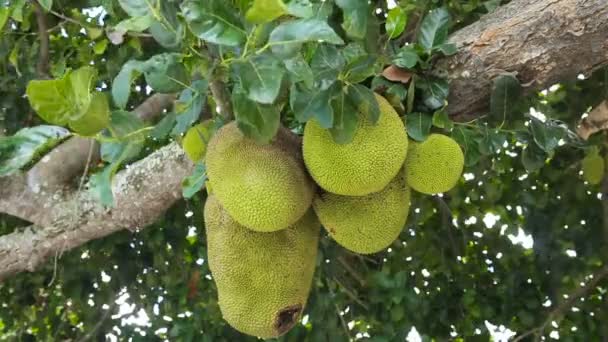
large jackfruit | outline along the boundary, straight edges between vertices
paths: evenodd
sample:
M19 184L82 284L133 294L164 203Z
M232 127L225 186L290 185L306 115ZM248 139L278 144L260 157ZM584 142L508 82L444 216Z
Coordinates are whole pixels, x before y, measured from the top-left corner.
M217 287L220 309L224 319L237 330L250 335L267 338L280 336L292 328L299 320L307 300L316 263L320 225L311 208L296 224L284 230L268 233L256 232L239 224L231 218L214 196L210 196L207 200L204 211L207 239L208 263Z
M424 194L433 194L445 192L453 188L462 174L464 163L464 155L459 145L454 140L447 136L439 134L431 134L426 140L420 143L415 142L411 142L409 147L408 156L405 162L405 168L408 185L413 189Z
M340 195L361 196L382 190L395 176L401 168L406 157L408 143L406 131L402 120L386 99L376 94L381 114L378 122L374 125L364 118L360 118L353 140L346 144L339 144L334 141L330 132L322 127L314 120L307 122L304 132L303 143L303 152L305 164L316 183L326 191Z
M300 219L311 205L314 191L314 184L306 172L301 158L300 141L296 135L282 127L271 144L261 145L243 135L234 121L221 128L213 137L209 143L205 157L208 177L214 193L227 211L237 222L253 230L266 232L279 230L288 227Z
M399 172L397 176L382 191L363 196L344 196L327 193L318 196L313 202L313 206L322 224L336 242L346 248L356 253L367 254L378 252L386 248L398 237L406 222L410 205L410 190L406 183L403 172Z

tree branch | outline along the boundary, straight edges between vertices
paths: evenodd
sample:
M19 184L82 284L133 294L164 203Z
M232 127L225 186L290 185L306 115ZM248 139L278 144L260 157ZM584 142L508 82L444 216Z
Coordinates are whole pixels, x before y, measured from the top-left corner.
M31 191L38 192L44 190L54 190L66 186L76 178L81 175L86 166L91 145L94 144L93 149L93 153L90 159L92 163L96 163L100 160L99 145L93 138L74 137L67 140L53 150L27 172L27 182ZM151 96L133 110L134 114L145 122L153 122L157 120L164 110L172 104L175 99L175 94L162 94L158 93ZM2 206L0 206L0 213L2 210Z
M588 116L582 119L579 125L576 130L577 133L582 139L586 140L593 134L602 130L608 129L608 100L604 100L588 114Z
M49 223L38 227L28 227L0 237L0 280L18 272L34 270L56 252L63 252L123 229L144 228L162 214L181 197L181 180L192 173L193 165L185 156L180 146L175 142L155 152L143 160L137 162L116 175L112 189L115 201L115 207L110 209L105 208L86 191L62 195L25 193L41 206L36 212L49 212L42 221Z
M533 335L538 336L542 335L546 327L554 320L559 320L570 311L575 304L580 298L589 294L592 290L596 289L599 282L608 276L608 264L595 273L590 281L583 286L578 287L574 292L568 295L569 298L550 311L545 320L541 325L530 330L514 338L513 342L521 341L526 338Z
M482 115L488 111L491 87L493 79L502 73L508 72L516 75L521 84L530 84L524 91L529 93L545 88L562 80L575 77L582 73L587 75L604 65L608 64L608 9L604 0L514 0L469 26L458 31L449 38L458 48L458 54L439 61L438 66L449 73L450 87L449 104L448 108L450 115L459 120L465 120Z
M604 0L514 0L478 22L455 33L449 40L460 48L456 55L439 61L438 65L447 70L451 83L449 112L457 119L480 115L487 109L492 79L503 71L515 73L522 84L529 83L528 92L541 89L561 80L582 73L587 74L608 63L608 9ZM115 189L133 189L127 193L116 193L116 207L108 211L87 196L86 192L77 196L73 192L35 193L26 187L26 177L22 175L8 179L0 179L0 211L23 218L40 226L0 237L0 278L26 270L32 270L57 251L70 249L125 228L142 227L151 222L181 196L180 180L191 172L191 163L185 161L179 145L172 143L117 175ZM218 78L210 80L210 88L222 115L228 119L232 116L230 97L226 84Z
M41 5L36 1L32 1L33 6L37 22L39 39L40 39L40 46L38 59L37 66L37 73L40 78L50 78L49 65L49 58L50 54L49 49L50 49L48 28L47 19L46 15Z

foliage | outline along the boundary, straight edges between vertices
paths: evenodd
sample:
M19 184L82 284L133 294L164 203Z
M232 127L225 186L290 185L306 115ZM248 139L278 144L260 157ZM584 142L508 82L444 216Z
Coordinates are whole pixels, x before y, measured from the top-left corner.
M607 95L608 72L602 69L586 79L561 83L546 91L522 97L521 86L511 74L498 75L493 84L490 112L471 122L452 122L446 111L449 84L434 61L457 50L447 40L448 34L501 5L500 0L402 0L390 11L384 1L248 0L165 1L145 0L68 0L40 1L48 22L51 55L48 76L37 73L40 44L33 3L20 0L0 0L0 133L0 175L28 167L68 134L91 136L102 143L102 164L92 166L88 187L106 206L112 206L111 177L126 164L181 136L203 119L213 117L221 124L220 99L211 94L211 82L226 83L236 120L244 133L264 143L272 139L280 122L299 133L304 123L313 119L332 131L337 142L348 142L358 119L376 121L379 113L372 92L382 92L405 118L410 138L421 141L434 131L451 135L465 151L466 174L457 188L439 197L414 196L413 211L399 241L386 251L366 257L352 255L324 237L305 320L281 341L404 340L414 326L424 339L488 339L487 321L521 332L543 324L549 310L606 261L602 211L602 185L586 183L579 172L587 155L605 156L606 147L601 133L582 143L572 131L582 114ZM184 200L143 231L118 233L62 255L36 273L20 274L0 285L0 340L60 340L114 334L121 339L230 341L253 339L238 334L221 319L214 285L207 266L202 213L206 175L200 160L193 175L184 181ZM563 339L592 341L608 335L604 323L608 317L603 296L593 292L553 328ZM146 122L135 116L133 109L153 92L178 93L178 102L159 122ZM150 321L144 326L126 324L127 314L117 318L115 299L127 295L136 312L144 309ZM0 234L11 233L26 223L0 215ZM376 76L388 65L400 68L402 81ZM511 242L526 234L533 238L533 246Z

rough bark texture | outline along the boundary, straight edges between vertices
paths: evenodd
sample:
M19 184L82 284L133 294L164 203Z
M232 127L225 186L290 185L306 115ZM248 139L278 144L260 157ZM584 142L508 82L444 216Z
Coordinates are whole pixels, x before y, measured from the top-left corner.
M162 148L143 160L135 163L117 175L114 181L113 192L116 205L113 209L104 208L86 191L68 194L31 194L24 183L9 186L25 188L24 195L28 201L19 209L22 216L35 215L27 217L42 222L43 226L31 226L0 237L0 280L18 272L31 271L56 253L60 254L94 239L101 238L119 230L142 228L151 223L181 197L181 180L192 172L193 165L184 155L179 145L173 143ZM35 203L39 205L46 202L55 204L48 206L50 210L30 205ZM10 194L1 192L0 210L4 208L5 200L4 195ZM50 212L49 215L37 217L39 212Z
M459 119L482 114L487 110L492 80L497 75L507 72L515 74L528 91L539 90L561 80L583 73L587 74L608 63L608 3L604 0L515 0L476 23L454 34L451 39L459 48L458 54L438 62L446 70L451 80L450 114ZM84 192L77 193L73 191L35 192L27 186L27 177L22 175L0 180L0 211L34 222L37 227L30 227L0 237L0 279L21 271L33 270L50 256L75 247L125 228L143 227L153 221L181 197L180 181L192 171L192 165L184 157L180 148L174 142L118 174L114 185L116 205L112 210L104 209ZM214 80L210 87L223 115L229 117L231 112L225 86Z
M587 74L608 63L608 3L604 0L515 0L451 36L449 40L457 45L458 53L452 57L439 62L439 66L447 71L450 79L449 114L462 119L478 116L487 112L492 81L498 75L504 73L513 73L529 92L547 87L562 80L574 77L581 73Z

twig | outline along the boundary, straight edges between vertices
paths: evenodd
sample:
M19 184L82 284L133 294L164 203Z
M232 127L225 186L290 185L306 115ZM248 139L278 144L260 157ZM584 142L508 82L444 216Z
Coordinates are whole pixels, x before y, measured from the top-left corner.
M50 78L49 57L49 36L48 29L47 18L41 5L36 1L32 1L33 6L36 17L38 28L38 33L40 41L40 48L38 60L37 65L37 73L40 78Z
M94 337L93 336L96 331L103 325L115 306L116 306L116 302L113 302L103 315L99 321L93 328L93 329L80 339L79 338L78 342L84 342L89 340Z
M442 216L442 226L446 229L449 241L455 256L462 255L462 251L457 245L454 239L452 232L453 225L452 222L452 215L451 211L449 207L443 198L435 195L435 199L439 207L440 212Z
M233 116L233 111L229 92L225 83L221 80L216 77L218 76L213 76L209 84L210 89L212 94L219 109L219 113L226 121L230 120Z
M339 263L343 266L345 270L347 270L350 275L359 282L360 286L365 287L366 283L362 276L355 270L347 260L345 260L344 256L339 256L337 259Z
M541 325L530 330L514 338L512 342L522 341L523 339L532 335L535 335L537 339L541 336L546 327L554 320L558 320L568 312L574 305L577 300L586 295L591 291L596 288L598 283L605 278L608 277L608 264L594 274L592 279L586 284L577 288L574 292L568 295L568 299L560 304L551 311L549 313L545 321Z
M369 310L369 307L356 296L358 295L355 294L349 289L340 282L337 278L333 277L332 279L338 284L347 295L349 297L355 302L364 308L364 309Z

